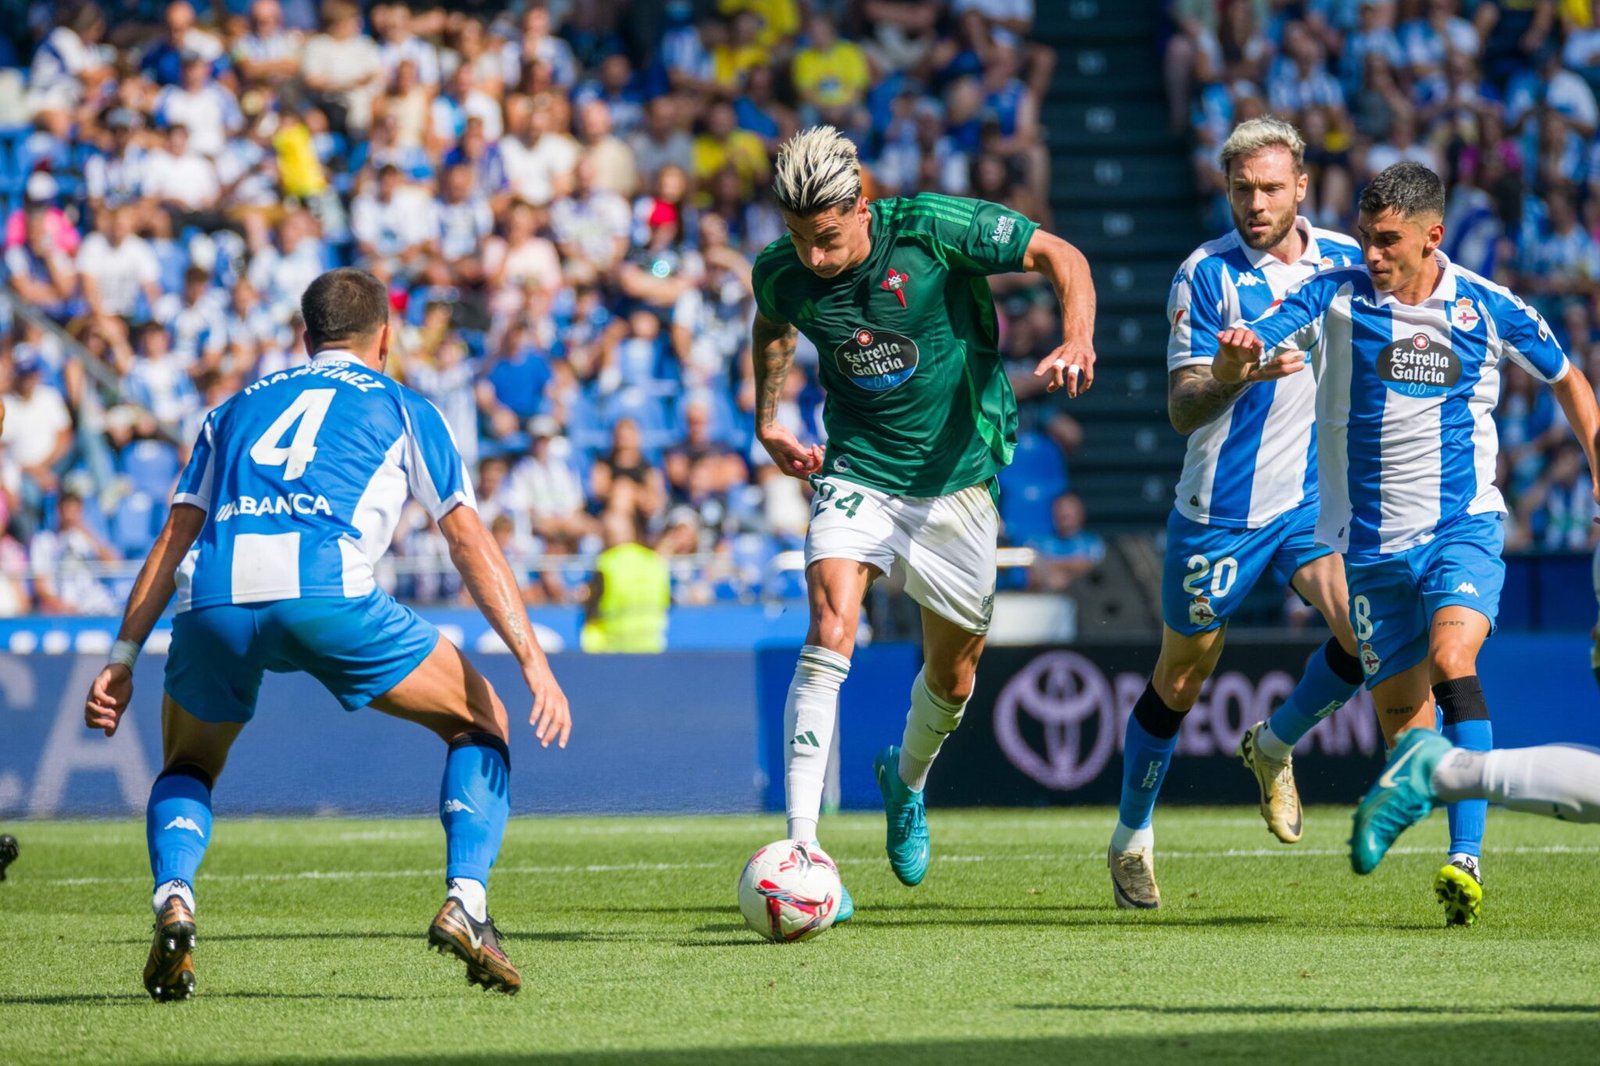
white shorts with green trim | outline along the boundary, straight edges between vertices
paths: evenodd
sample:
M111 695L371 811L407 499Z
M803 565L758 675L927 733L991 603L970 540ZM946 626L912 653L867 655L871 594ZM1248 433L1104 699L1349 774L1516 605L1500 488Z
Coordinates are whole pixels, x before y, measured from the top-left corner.
M889 575L897 565L904 575L906 592L915 602L970 633L985 634L990 626L996 581L996 556L999 516L988 487L981 483L944 496L920 498L894 495L833 475L813 479L816 490L805 546L806 566L823 559L843 558L866 563Z

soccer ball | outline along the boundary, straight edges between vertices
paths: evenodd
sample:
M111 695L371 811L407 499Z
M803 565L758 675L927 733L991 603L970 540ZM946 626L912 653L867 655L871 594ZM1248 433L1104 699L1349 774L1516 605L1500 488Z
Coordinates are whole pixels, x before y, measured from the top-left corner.
M792 942L810 939L827 930L835 921L842 893L840 876L832 859L816 843L785 839L763 846L747 861L739 881L738 895L741 912L751 929L773 942Z

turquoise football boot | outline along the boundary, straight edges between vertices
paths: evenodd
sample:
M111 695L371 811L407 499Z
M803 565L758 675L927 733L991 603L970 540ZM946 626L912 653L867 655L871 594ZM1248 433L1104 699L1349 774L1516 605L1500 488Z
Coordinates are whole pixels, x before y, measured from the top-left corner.
M912 790L900 779L898 771L899 747L892 745L883 749L874 760L874 769L884 801L887 823L886 850L892 870L898 879L907 886L915 886L925 878L930 858L930 844L922 790Z
M1452 748L1450 742L1433 730L1415 728L1402 735L1391 754L1383 772L1361 801L1354 815L1350 854L1352 867L1357 874L1368 874L1379 864L1389 848L1403 831L1427 816L1433 808L1436 799L1431 780L1434 768Z
M853 917L855 910L852 897L848 890L841 883L841 894L837 913L834 919L834 925L849 921Z

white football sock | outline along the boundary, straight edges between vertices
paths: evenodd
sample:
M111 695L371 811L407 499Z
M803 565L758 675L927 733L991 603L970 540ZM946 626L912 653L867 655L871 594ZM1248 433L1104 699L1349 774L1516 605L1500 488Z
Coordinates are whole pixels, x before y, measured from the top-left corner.
M911 697L899 755L898 774L904 784L915 792L924 789L929 771L947 735L958 727L962 719L966 703L952 704L933 694L926 684L925 668L918 673L911 686Z
M181 898L192 913L196 908L194 893L191 886L182 880L170 880L156 887L153 895L152 906L158 916L167 899L175 895Z
M837 720L840 687L848 675L851 660L824 647L809 644L802 647L785 706L787 835L790 839L815 841L830 751Z
M1116 825L1111 842L1112 848L1119 852L1147 849L1153 850L1154 840L1153 825L1138 829L1129 828L1119 820Z
M486 886L477 880L464 878L449 878L447 882L447 895L460 901L471 917L480 922L487 920Z
M1271 760L1281 762L1287 760L1292 753L1294 744L1286 742L1275 734L1269 721L1257 734L1257 750Z
M1482 798L1516 811L1546 815L1573 822L1600 823L1600 749L1578 745L1556 744L1535 747L1472 752L1457 748L1437 763L1431 780L1439 801Z

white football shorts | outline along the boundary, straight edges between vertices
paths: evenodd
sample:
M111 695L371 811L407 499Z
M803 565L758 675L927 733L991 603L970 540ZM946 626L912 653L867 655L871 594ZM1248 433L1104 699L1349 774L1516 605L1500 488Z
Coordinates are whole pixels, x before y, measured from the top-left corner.
M896 496L834 475L818 478L805 545L805 565L824 559L841 558L867 563L888 575L897 564L905 575L905 589L914 601L970 633L985 634L990 626L996 582L996 556L999 516L986 483L938 497Z

